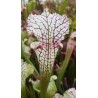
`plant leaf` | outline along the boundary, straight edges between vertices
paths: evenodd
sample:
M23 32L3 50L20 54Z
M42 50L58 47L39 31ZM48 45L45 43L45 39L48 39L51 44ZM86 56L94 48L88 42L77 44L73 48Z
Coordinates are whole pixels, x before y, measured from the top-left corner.
M57 78L56 76L51 76L49 84L47 90L46 94L46 98L52 98L55 94L57 90L56 85L54 80L58 79ZM34 82L33 85L34 90L38 92L39 94L41 91L41 87L40 89L41 85L40 87L41 83L40 85L40 80L38 80Z
M41 98L45 98L46 94L46 92L49 81L51 75L54 62L57 52L59 45L61 41L62 40L64 39L64 35L68 34L69 32L69 22L67 16L62 16L56 13L52 14L50 14L47 8L46 8L42 14L40 15L36 15L30 14L27 20L27 30L30 35L33 34L37 38L40 43L40 45L41 47L36 49L35 51L37 55L40 67L40 71L41 75L40 73L41 79L40 77L41 85ZM45 84L42 83L44 82Z
M38 40L40 42L41 48L36 49L35 51L37 55L40 67L40 71L44 71L48 70L51 71L54 63L54 58L55 60L56 55L59 45L60 41L64 39L64 35L68 34L69 32L69 21L67 17L67 16L64 15L62 16L56 13L52 14L50 14L47 8L46 8L42 14L41 15L31 14L29 16L27 20L27 30L29 34L34 34L34 35Z
M29 64L28 64L22 60L21 69L21 81L22 87L25 86L25 80L28 76L34 72L33 66Z
M70 39L69 39L67 44L66 55L65 60L64 60L59 73L58 76L57 83L56 81L58 89L61 90L60 87L60 83L63 77L67 67L72 53L76 43L74 40Z
M57 88L54 80L58 79L57 78L57 76L51 76L49 84L47 89L46 98L52 98L55 94L57 90Z
M33 66L34 70L36 73L37 74L39 74L37 70L30 60L28 56L24 51L23 46L24 48L24 42L22 41L21 51L21 55L24 60L29 64Z
M26 89L25 81L28 76L34 72L33 66L32 66L29 64L28 64L22 60L21 63L21 94L23 98L27 98Z

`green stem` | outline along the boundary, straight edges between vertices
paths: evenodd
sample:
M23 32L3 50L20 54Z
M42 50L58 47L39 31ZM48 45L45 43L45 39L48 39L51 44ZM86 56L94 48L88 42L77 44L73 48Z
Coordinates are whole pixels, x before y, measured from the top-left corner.
M41 75L41 79L40 80L41 84L39 85L41 85L41 89L40 98L46 98L46 95L47 89L50 79L51 74L48 72L44 73L39 74Z
M60 87L60 83L63 77L69 62L73 49L71 48L72 49L67 49L66 54L66 56L62 66L58 75L58 77L56 83L58 89L61 90Z

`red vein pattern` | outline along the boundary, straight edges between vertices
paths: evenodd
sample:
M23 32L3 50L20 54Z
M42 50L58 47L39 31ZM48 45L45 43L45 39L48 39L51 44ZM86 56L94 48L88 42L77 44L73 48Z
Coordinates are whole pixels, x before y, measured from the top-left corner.
M37 48L35 51L37 55L39 61L40 67L40 71L45 71L43 72L47 71L45 70L52 71L52 68L54 63L54 59L55 59L59 44L60 44L61 40L63 40L65 35L69 33L69 21L67 17L67 16L64 15L62 16L56 13L53 14L49 13L47 7L41 15L31 14L29 16L27 20L27 30L29 34L34 34L34 36L38 39L39 43L40 46L41 44L41 48Z

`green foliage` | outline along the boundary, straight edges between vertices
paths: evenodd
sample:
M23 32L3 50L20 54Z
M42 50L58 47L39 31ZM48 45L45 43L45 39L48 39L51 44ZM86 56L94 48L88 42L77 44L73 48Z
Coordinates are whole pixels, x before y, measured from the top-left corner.
M21 54L21 57L29 64L33 66L34 70L36 73L37 74L39 74L37 70L30 60L28 56L24 51L23 48L24 44L22 40Z
M31 36L28 36L28 32L27 32L25 27L26 21L27 18L30 13L33 12L37 14L41 13L36 9L37 2L32 0L29 0L28 4L24 6L25 8L22 12L22 26L21 41L22 39L21 46L21 57L25 63L21 65L21 78L22 82L21 87L21 98L40 98L40 94L41 92L44 96L45 94L44 98L55 98L57 97L53 97L56 93L57 91L61 91L62 93L62 98L68 98L68 94L67 91L63 90L63 93L61 88L61 83L64 78L63 78L65 75L67 71L68 74L71 82L74 78L75 73L74 66L70 66L69 68L69 65L75 65L75 60L73 60L70 64L70 61L69 61L72 54L73 50L69 49L66 50L66 56L62 64L61 62L63 61L58 61L60 64L60 67L57 73L57 78L56 76L52 76L50 75L46 77L36 79L36 81L33 81L32 79L33 86L29 85L28 88L26 84L26 79L30 74L34 74L34 71L39 77L39 70L37 68L35 63L33 63L32 59L36 62L37 60L37 58L31 58L29 52L30 54L31 47L30 49L30 45L33 41L38 40ZM55 4L55 2L53 3L54 4L48 2L47 4L49 3L50 9L48 10L53 13L55 11L62 15L62 14L66 14L68 17L70 21L70 28L69 33L70 33L76 30L76 21L75 8L73 8L73 6L69 4L70 1L68 0L64 0L60 5L58 0L57 0ZM41 4L44 9L46 6L45 2L44 4ZM55 82L56 78L57 80L55 84ZM58 57L61 59L61 56ZM69 40L69 36L68 34L68 38ZM60 96L60 95L61 94L57 95ZM56 11L55 9L56 6ZM38 64L37 66L39 67ZM43 91L41 90L44 89ZM70 96L69 98L71 98Z
M62 5L59 11L59 14L63 14L65 10L66 5L68 4L69 0L64 0L62 3Z
M39 94L40 92L40 80L36 80L33 84L33 86L34 90L38 92Z
M27 6L28 16L35 8L35 2L31 1L30 1Z
M23 11L23 16L22 17L24 21L25 21L29 14L34 10L35 10L36 4L35 2L32 1L28 2L28 4L24 7L26 7Z
M34 71L33 67L29 64L28 64L22 60L21 63L22 61L21 68L21 90L22 98L27 98L26 89L26 87L25 82L27 77L34 72Z
M74 48L70 47L66 49L66 56L64 61L63 62L58 74L58 78L56 83L58 88L58 90L62 91L60 87L60 84L65 72L66 72L67 67L70 59L71 58L71 54L72 54ZM67 47L68 45L70 43L67 43Z
M28 32L27 31L23 31L21 34L21 39L24 40L26 38L28 38Z
M46 97L44 98L52 98L55 94L57 90L56 86L55 81L57 78L56 76L51 76L50 81L48 85L47 92L46 93ZM38 92L39 93L41 93L41 87L40 80L36 80L35 83L33 80L33 86L34 90ZM44 83L43 82L43 84L44 84Z
M47 89L49 84L50 77L50 73L46 71L46 73L40 73L40 85L41 89L40 98L46 98Z
M53 75L54 76L51 76L49 84L47 89L46 98L52 98L55 94L57 90L57 89L55 82L56 78L57 80L57 76Z

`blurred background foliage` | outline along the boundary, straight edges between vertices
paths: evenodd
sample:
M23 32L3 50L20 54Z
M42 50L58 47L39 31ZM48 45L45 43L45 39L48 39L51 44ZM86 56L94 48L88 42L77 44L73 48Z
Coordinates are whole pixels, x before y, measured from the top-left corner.
M39 70L39 66L36 54L34 50L29 47L31 43L32 42L38 40L33 36L29 36L26 30L26 20L29 14L31 13L36 14L40 14L42 13L44 8L47 7L48 7L50 12L53 13L55 12L61 14L61 15L64 14L68 17L70 22L69 35L68 34L62 42L63 46L62 50L61 48L60 48L57 54L57 57L56 57L53 69L53 75L58 75L60 68L62 65L62 63L66 57L66 50L67 44L69 37L72 32L76 31L76 1L74 0L21 0L21 33L22 31L21 36L22 43L21 50L22 50L21 55L22 60L27 63L24 67L24 65L22 65L24 69L29 64L32 65L32 68L30 67L33 71L33 69L36 71L34 71L27 76L26 74L25 77L25 87L22 87L22 93L23 91L21 98L39 98L39 96L37 92L36 92L32 86L32 85L29 81L30 78L35 81L39 79L39 74L38 76ZM76 45L75 48L74 48L71 56L67 67L64 74L62 81L60 84L62 91L56 91L62 94L63 93L70 88L75 87L76 89ZM76 39L77 38L73 39L76 40Z
M68 17L70 21L70 32L76 31L76 1L74 0L45 0L47 1L43 0L39 1L40 0L22 0L21 6L21 10L22 16L21 14L22 22L22 29L25 29L25 25L26 19L30 13L36 14L40 14L42 13L44 8L47 7L48 7L51 13L58 12L56 13L62 14L66 14Z

